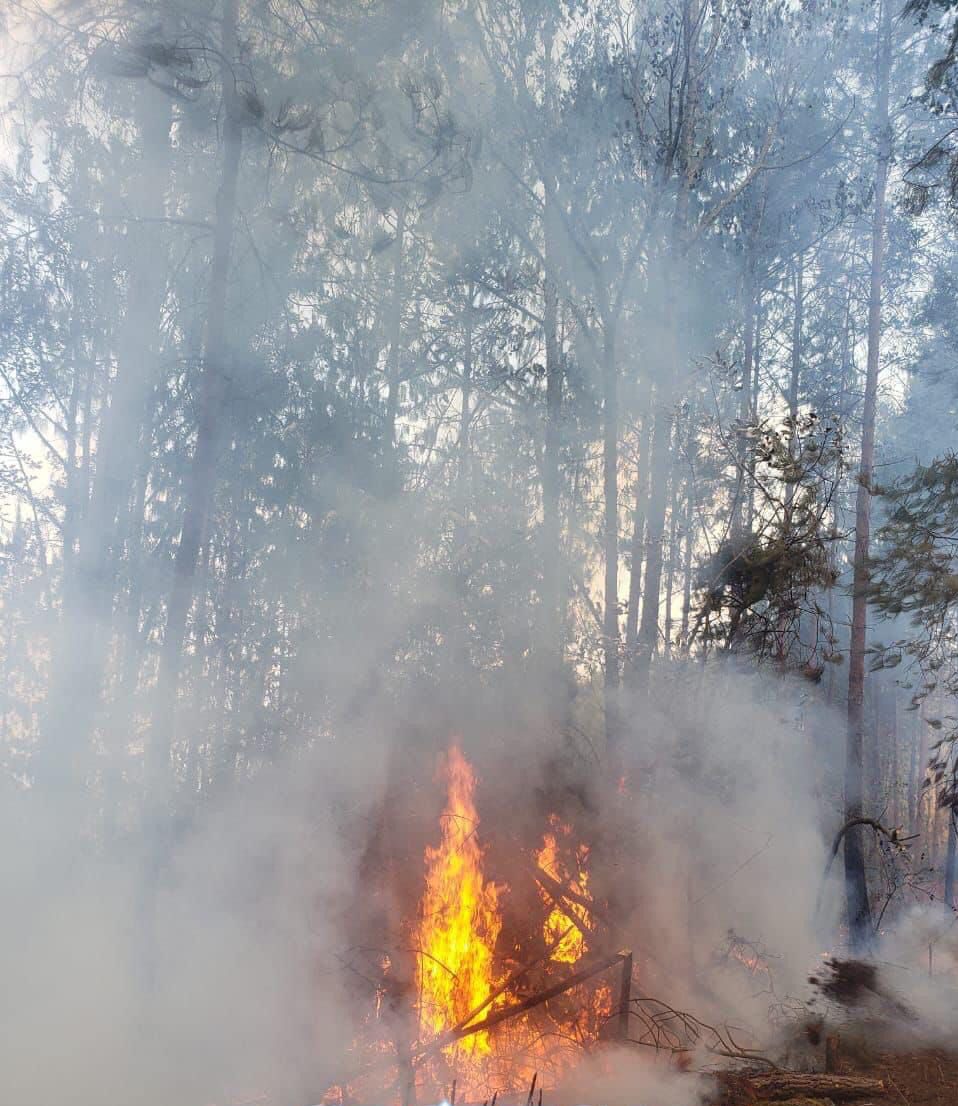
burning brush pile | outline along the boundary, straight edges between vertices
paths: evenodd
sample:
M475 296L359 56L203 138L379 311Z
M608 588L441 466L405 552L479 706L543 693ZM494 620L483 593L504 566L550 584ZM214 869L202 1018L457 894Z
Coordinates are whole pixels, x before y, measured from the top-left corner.
M753 986L787 1017L803 1051L798 1070L787 1070L790 1040L779 1032L785 1053L771 1060L746 1027L708 1023L647 994L630 952L615 945L623 930L611 921L627 912L627 904L607 901L601 892L607 845L601 845L604 864L597 864L596 849L578 838L572 819L555 812L527 816L525 833L482 832L476 803L477 775L459 748L453 746L442 760L443 809L419 842L415 860L394 850L395 818L384 816L378 837L388 861L378 864L383 886L401 874L408 893L377 889L403 920L390 926L388 910L372 911L374 934L391 934L389 948L357 943L344 965L356 984L357 1030L339 1082L324 1093L324 1106L411 1105L437 1102L533 1105L579 1078L621 1080L623 1071L638 1072L634 1059L656 1060L662 1078L687 1080L682 1092L689 1102L709 1099L729 1106L766 1101L852 1101L882 1093L879 1079L838 1071L829 1060L829 1037L807 1004L777 1000L768 959L760 947L730 933L714 970L737 970ZM640 974L671 984L674 975L646 953Z
M342 1083L328 1090L325 1103L440 1101L445 1095L476 1102L526 1091L535 1078L540 1085L552 1086L597 1043L621 1032L630 997L632 959L627 953L612 952L590 884L590 847L574 839L572 828L554 814L545 819L536 848L511 851L535 897L521 912L509 910L512 887L489 877L475 798L477 775L457 746L445 756L442 771L446 799L433 842L426 847L417 916L404 924L401 949L380 950L375 973L350 967L375 988ZM525 925L517 925L511 915L519 912Z

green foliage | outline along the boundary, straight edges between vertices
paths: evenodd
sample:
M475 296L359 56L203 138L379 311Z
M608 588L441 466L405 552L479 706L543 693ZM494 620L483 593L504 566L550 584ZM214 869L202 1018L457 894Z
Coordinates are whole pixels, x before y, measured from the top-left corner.
M912 632L888 645L875 645L872 669L896 668L905 660L918 667L923 676L912 696L912 707L917 709L941 695L958 695L958 493L958 455L948 454L919 467L880 491L888 514L878 533L880 552L873 560L869 588L869 601L888 618L906 617ZM930 717L927 724L942 733L933 747L932 780L941 790L944 800L953 803L958 796L955 789L955 752L958 730L954 720Z
M837 537L831 523L831 498L842 468L843 454L840 430L834 424L823 425L813 412L792 423L788 418L779 426L763 423L739 428L749 444L750 467L762 495L751 532L729 534L703 566L699 582L705 593L701 614L709 637L723 641L727 648L746 651L764 660L773 659L780 665L799 668L808 679L820 679L824 661L837 659L830 619L817 599L837 583L832 546Z

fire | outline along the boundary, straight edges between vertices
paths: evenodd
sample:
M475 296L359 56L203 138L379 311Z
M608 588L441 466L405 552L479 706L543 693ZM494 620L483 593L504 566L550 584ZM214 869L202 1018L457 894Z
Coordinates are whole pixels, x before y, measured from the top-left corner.
M573 897L561 895L561 907L543 895L549 918L534 910L525 931L510 918L509 941L503 931L503 904L509 888L486 875L475 797L478 779L458 746L451 746L443 761L441 775L447 793L436 842L425 849L423 889L411 935L415 953L414 990L393 977L391 959L385 955L379 965L381 982L370 1005L368 1019L354 1046L367 1071L357 1076L357 1085L381 1079L367 1094L388 1094L387 1058L409 1069L417 1098L432 1101L455 1085L462 1102L527 1089L533 1076L553 1086L599 1037L612 1012L611 991L607 978L590 978L531 1006L529 1000L569 974L590 950L585 935L597 931L589 909L588 846L575 843L572 828L553 815L535 857L539 868ZM388 1000L397 989L411 998L418 1024L392 1039L396 1005ZM490 1016L495 1024L440 1048L445 1034L479 1024ZM345 1084L331 1090L327 1102L345 1101L355 1088Z
M458 747L450 748L443 768L447 786L447 803L441 819L440 845L426 849L425 889L420 906L417 982L421 1036L436 1036L471 1019L471 1015L501 982L495 968L494 951L501 928L499 897L502 888L485 879L482 866L483 852L477 837L478 817L474 800L476 777ZM490 1054L489 1034L477 1032L446 1051L447 1058L461 1064Z
M591 918L588 909L580 903L569 902L561 909L555 904L544 925L543 936L548 947L559 941L550 954L554 961L571 964L578 962L588 950L585 936L575 923L579 921L585 929L591 928ZM535 856L538 866L554 880L565 885L582 899L591 901L588 885L588 873L585 866L589 851L584 845L575 848L576 873L569 873L561 863L559 855L559 836L567 837L571 835L571 827L563 824L554 813L550 818L550 830L544 834L542 847Z

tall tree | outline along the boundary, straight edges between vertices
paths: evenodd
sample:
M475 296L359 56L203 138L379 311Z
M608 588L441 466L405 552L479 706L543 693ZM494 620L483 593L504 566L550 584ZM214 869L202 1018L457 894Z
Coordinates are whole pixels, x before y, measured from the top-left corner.
M883 269L885 245L886 192L892 151L889 109L889 88L891 72L891 5L885 0L880 6L878 32L876 36L876 75L874 125L877 145L873 207L868 310L867 359L862 424L861 455L856 493L852 620L849 653L848 716L844 789L844 812L846 823L863 816L865 722L864 711L867 598L869 578L870 518L875 446L875 432L881 349ZM863 844L864 828L854 827L844 837L846 904L850 936L854 947L862 948L872 940L872 927Z

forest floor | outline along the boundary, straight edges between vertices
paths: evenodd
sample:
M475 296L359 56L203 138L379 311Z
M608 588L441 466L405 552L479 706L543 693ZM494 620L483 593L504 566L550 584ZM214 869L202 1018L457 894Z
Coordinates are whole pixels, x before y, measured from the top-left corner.
M939 1050L929 1050L898 1052L858 1049L853 1058L840 1057L838 1067L842 1074L869 1076L882 1079L886 1088L885 1094L872 1100L875 1106L883 1106L894 1103L898 1106L958 1106L958 1053Z
M885 1092L854 1099L847 1106L958 1106L958 1053L937 1049L925 1049L909 1051L870 1048L858 1042L840 1056L834 1075L857 1076L882 1080ZM775 1106L756 1099L754 1090L737 1087L733 1082L718 1100L724 1106ZM831 1099L812 1098L799 1096L780 1102L777 1106L825 1106Z

